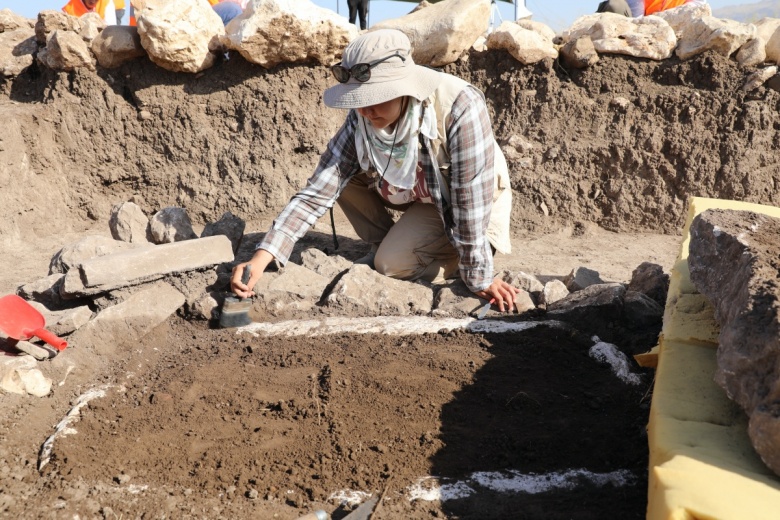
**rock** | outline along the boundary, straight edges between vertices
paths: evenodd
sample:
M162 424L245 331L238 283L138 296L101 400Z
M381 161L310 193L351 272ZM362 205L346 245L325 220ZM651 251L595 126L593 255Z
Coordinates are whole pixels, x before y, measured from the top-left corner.
M623 314L625 323L627 327L635 329L641 329L653 327L660 327L663 318L664 308L658 303L648 296L640 292L626 290L623 303Z
M477 297L474 293L470 291L462 280L458 279L438 290L435 295L433 302L433 308L432 315L443 317L457 317L476 316L477 314L486 303L486 301Z
M389 278L376 272L366 265L354 264L339 280L325 298L325 306L331 310L348 311L364 316L401 315L427 314L432 310L433 293L432 289L421 284Z
M19 287L16 292L20 296L28 300L34 300L45 303L55 304L60 302L59 289L65 276L61 273L55 273L46 277Z
M484 33L489 25L491 4L488 0L445 0L397 19L386 20L373 25L371 29L398 29L405 33L411 42L413 51L412 55L415 63L435 67L441 67L454 62Z
M105 68L115 68L129 61L138 57L145 56L146 52L142 46L140 37L137 26L120 26L108 26L92 41L91 48L96 57L98 63Z
M234 258L230 241L222 235L154 246L139 247L124 252L98 257L82 262L77 269L70 270L66 276L61 289L61 295L66 298L94 295L159 279L167 275L198 270L233 261Z
M46 325L45 328L57 336L63 336L68 335L87 323L93 317L93 311L86 305L76 307L62 310L51 310L36 302L30 302L44 317Z
M770 66L753 72L747 79L742 88L742 92L749 92L761 86L778 73L778 66Z
M42 46L46 45L50 35L57 30L62 30L77 33L82 29L78 18L71 16L59 10L46 10L39 12L34 28L37 43Z
M553 303L564 298L569 295L569 292L565 285L561 280L554 279L545 283L544 287L540 295L539 304L548 306Z
M745 211L709 210L697 215L690 225L690 245L688 261L691 279L697 290L711 301L715 309L715 318L720 326L719 344L717 352L717 367L714 378L730 398L742 407L749 417L748 433L756 451L771 470L780 476L780 416L777 405L780 394L780 320L777 260L780 256L780 219Z
M79 36L90 46L93 41L107 26L105 22L98 13L92 12L79 17L80 28L78 32Z
M34 29L35 21L14 13L11 9L5 8L0 10L0 33L12 32L19 29Z
M330 256L318 249L314 248L305 249L301 254L301 262L302 266L317 273L318 274L327 278L332 279L352 266L353 262L341 256L337 255Z
M44 66L56 71L72 71L81 67L87 68L91 70L95 70L95 62L88 45L79 35L73 32L60 30L55 30L49 37L46 43L46 47L39 52L38 59Z
M112 237L116 240L132 243L145 244L149 244L150 230L149 220L140 207L132 202L124 202L113 206L109 221L109 226Z
M603 284L604 282L597 271L584 267L579 267L572 270L563 280L563 282L569 292L573 292L581 290L592 285Z
M676 8L669 9L658 12L653 15L663 19L671 26L677 37L678 41L685 36L685 34L689 29L691 23L695 20L701 19L705 17L712 17L711 6L707 3L692 2L694 3L685 4Z
M178 207L168 207L159 211L153 215L150 221L150 232L153 244L163 244L195 239L197 236L193 229L192 223L185 209Z
M751 39L739 49L736 55L736 59L740 66L746 68L758 66L766 60L766 43L761 37L757 37Z
M152 62L165 69L175 72L199 72L212 66L217 58L215 52L221 51L220 37L225 34L224 23L206 0L191 1L187 0L171 0L164 2L149 3L137 15L137 25L141 43Z
M86 260L102 256L132 249L138 246L115 240L99 235L88 235L77 241L64 247L54 255L50 263L49 270L49 274L62 273L67 273L71 268L76 267Z
M624 285L617 283L608 283L604 284L593 285L569 295L548 305L547 312L548 316L566 321L573 322L580 320L585 323L592 323L599 320L612 321L622 310L624 296L626 291Z
M222 235L226 236L230 239L234 253L238 251L246 225L245 221L229 212L225 212L217 222L207 224L201 234L201 238L217 235Z
M277 272L266 272L253 289L257 295L253 304L255 311L276 316L284 313L300 311L309 311L318 303L331 280L293 263L288 263Z
M42 398L51 392L52 381L44 376L40 370L36 368L37 362L32 357L22 356L3 361L0 365L0 389L10 393L23 394L27 394Z
M487 46L488 50L503 49L510 53L515 59L524 64L532 64L547 58L555 60L558 56L558 52L550 39L537 32L525 28L513 22L504 22L487 37Z
M683 60L708 51L713 51L727 57L734 53L747 42L757 36L757 28L752 24L747 24L729 20L723 20L709 16L701 18L694 18L684 28L675 54Z
M631 279L627 288L628 290L642 293L649 297L662 307L666 306L666 299L670 282L669 275L663 272L663 268L659 265L648 262L644 262L633 270Z
M762 39L765 43L765 48L766 60L770 61L776 64L780 64L780 18L764 18L755 23L757 33L757 37Z
M134 343L167 319L185 303L185 296L165 282L156 283L145 286L121 303L103 310L92 320L69 337L70 347L89 349L108 356L120 347Z
M599 57L592 40L589 35L585 35L572 40L563 45L559 52L565 65L572 68L582 69L594 65L599 59Z
M348 43L358 35L358 29L345 18L336 14L332 10L322 8L306 0L255 0L249 4L241 15L230 22L226 29L227 33L221 38L221 42L226 48L238 51L246 60L268 68L284 63L313 62L328 65L335 63Z
M7 27L5 31L0 30L0 75L9 78L17 76L27 67L33 63L33 56L37 49L34 31L31 26L22 26L11 29ZM3 11L8 11L6 8L0 11L0 28L4 24Z
M561 38L563 45L586 35L590 37L597 52L602 53L622 54L632 56L657 60L669 59L677 45L677 38L674 31L667 22L656 16L647 16L639 18L630 18L612 13L601 13L584 16L576 20L572 26L561 34Z

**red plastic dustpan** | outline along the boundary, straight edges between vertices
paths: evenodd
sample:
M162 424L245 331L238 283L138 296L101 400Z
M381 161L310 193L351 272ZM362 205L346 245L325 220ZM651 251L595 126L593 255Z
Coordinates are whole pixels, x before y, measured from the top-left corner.
M67 346L67 341L44 329L45 319L41 313L23 299L15 295L8 295L0 298L0 330L10 338L27 341L32 337L37 337L49 344L59 351L64 350Z

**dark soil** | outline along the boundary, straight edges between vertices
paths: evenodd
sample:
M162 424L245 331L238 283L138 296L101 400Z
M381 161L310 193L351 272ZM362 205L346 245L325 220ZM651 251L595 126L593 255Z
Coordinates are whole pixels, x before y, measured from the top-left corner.
M646 425L652 376L645 373L642 385L625 385L608 367L587 355L594 341L575 331L541 325L523 332L481 335L458 332L412 336L255 337L224 330L209 330L179 320L163 328L138 347L145 355L160 355L146 371L130 371L104 398L92 400L75 426L79 433L56 440L52 460L45 468L36 502L51 504L64 497L58 516L98 517L107 508L123 518L200 518L205 510L210 518L289 518L322 507L339 520L350 509L329 496L344 489L386 495L377 518L564 519L645 518L647 467ZM541 492L496 492L475 483L474 472L548 476L581 469L598 474L625 471L631 475L626 485L599 485L583 477L573 477L572 489L556 488ZM436 475L441 483L467 482L474 492L466 498L436 502L409 499L409 487L423 476ZM72 500L74 489L90 490L88 500ZM144 490L131 495L132 485Z

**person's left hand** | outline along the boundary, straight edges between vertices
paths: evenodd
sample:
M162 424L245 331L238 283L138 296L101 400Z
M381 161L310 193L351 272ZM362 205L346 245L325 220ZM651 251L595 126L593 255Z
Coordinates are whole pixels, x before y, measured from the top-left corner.
M487 289L480 291L476 291L474 294L489 301L495 299L495 303L501 312L512 312L513 309L516 309L516 303L517 295L520 291L518 288L514 287L497 277L493 281Z

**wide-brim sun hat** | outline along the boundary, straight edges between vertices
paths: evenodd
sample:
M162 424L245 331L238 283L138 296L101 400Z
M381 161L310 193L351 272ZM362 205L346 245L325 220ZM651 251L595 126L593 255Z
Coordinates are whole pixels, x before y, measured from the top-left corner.
M411 96L421 101L429 97L442 81L442 73L426 67L415 64L411 55L411 45L408 38L403 32L393 29L378 29L362 34L350 43L343 52L341 65L348 70L358 64L370 64L397 54L404 58L392 57L378 63L370 69L370 78L365 82L361 82L350 76L348 82L338 84L324 91L323 100L327 107L347 109L368 107L405 96Z

